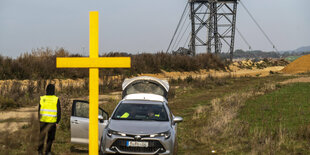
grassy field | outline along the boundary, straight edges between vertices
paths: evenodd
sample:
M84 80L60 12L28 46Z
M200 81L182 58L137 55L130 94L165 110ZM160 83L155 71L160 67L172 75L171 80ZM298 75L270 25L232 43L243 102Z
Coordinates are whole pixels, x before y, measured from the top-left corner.
M169 105L175 115L184 117L184 122L180 123L178 127L179 154L211 154L211 150L221 154L309 154L310 138L310 110L309 101L310 83L301 83L282 85L277 83L294 77L288 76L275 75L267 77L247 77L235 78L231 77L219 78L194 79L190 77L183 80L174 80L170 81L172 86L171 95L169 99ZM12 135L7 135L6 138L0 139L1 154L6 154L5 150L13 154L32 154L35 148L25 139L29 139L33 142L36 141L36 123L34 122ZM88 154L87 146L74 145L70 144L70 135L68 123L70 114L70 106L64 108L63 119L57 131L56 141L54 142L53 149L55 154ZM117 103L117 100L110 100L101 106L111 114L111 113ZM14 141L15 137L19 140ZM63 101L68 104L69 101Z
M184 117L184 122L179 125L179 154L200 154L202 150L208 154L213 150L219 153L219 154L228 153L234 150L239 150L241 143L235 141L239 134L243 134L240 127L240 122L235 121L241 107L244 106L246 100L252 97L262 95L271 91L275 90L277 86L276 83L290 77L275 76L260 78L254 78L246 77L233 79L229 78L218 81L218 79L214 79L214 85L207 85L208 87L203 88L191 87L184 87L185 90L180 89L176 96L178 96L172 101L170 101L170 105L175 114ZM241 152L235 152L238 154Z
M285 60L292 62L299 58L301 56L288 56L290 57L286 57Z
M247 140L253 145L250 147L258 152L267 152L272 154L276 153L287 154L310 154L310 107L309 93L310 91L310 83L296 83L281 87L282 88L271 93L248 100L243 108L242 108L238 117L241 120L249 124L248 134L251 138Z
M206 152L203 154L211 154L211 151L215 151L219 154L309 154L310 138L310 103L308 94L310 87L310 83L300 83L285 85L279 85L275 82L283 79L279 77L269 77L257 79L243 79L234 81L232 85L225 85L226 89L218 87L209 91L204 90L194 91L190 91L191 93L185 93L183 97L177 99L173 104L184 103L178 108L174 108L175 112L184 117L185 121L179 126L179 154L201 154L201 152ZM189 107L184 110L181 107ZM216 90L221 89L221 91Z

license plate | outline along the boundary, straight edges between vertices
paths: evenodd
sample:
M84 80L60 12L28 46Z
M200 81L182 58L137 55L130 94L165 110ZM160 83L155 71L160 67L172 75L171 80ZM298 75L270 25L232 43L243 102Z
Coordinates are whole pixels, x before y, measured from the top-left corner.
M148 147L148 142L136 141L127 141L126 146L129 147Z

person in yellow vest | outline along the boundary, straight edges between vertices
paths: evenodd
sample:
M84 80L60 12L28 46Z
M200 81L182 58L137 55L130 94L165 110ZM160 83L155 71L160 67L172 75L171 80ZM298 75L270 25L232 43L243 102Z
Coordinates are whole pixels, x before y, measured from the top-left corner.
M39 111L40 127L40 131L39 142L38 151L39 155L43 155L44 143L45 137L47 136L46 148L45 153L47 155L52 155L51 150L52 144L55 138L56 131L56 127L59 122L61 118L61 110L59 98L55 95L55 87L53 84L49 84L46 89L46 95L40 97Z
M160 114L158 113L153 112L155 111L149 110L147 114L147 117L150 119L156 119L160 117Z

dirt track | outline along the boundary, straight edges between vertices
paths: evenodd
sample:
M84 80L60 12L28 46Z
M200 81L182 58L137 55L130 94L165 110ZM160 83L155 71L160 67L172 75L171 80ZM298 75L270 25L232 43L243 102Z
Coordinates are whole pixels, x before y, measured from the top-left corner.
M0 114L1 115L0 120L0 132L5 131L7 131L11 133L16 131L28 123L31 117L33 117L37 118L38 107L37 106L34 106L30 107L25 107L10 111L1 111Z
M310 82L310 77L297 77L299 78L290 79L279 83L282 84L297 83L302 82Z

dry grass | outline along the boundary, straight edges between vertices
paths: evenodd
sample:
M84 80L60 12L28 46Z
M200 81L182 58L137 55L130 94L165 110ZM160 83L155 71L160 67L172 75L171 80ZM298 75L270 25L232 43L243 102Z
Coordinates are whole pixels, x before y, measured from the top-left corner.
M300 93L309 89L309 84L299 84L286 87L273 83L259 85L244 92L236 92L220 98L216 98L210 101L210 104L197 106L192 117L193 124L202 124L202 127L193 127L192 134L193 138L201 148L205 147L208 150L216 150L221 154L308 154L310 136L309 117L307 108L309 101L307 95ZM262 100L266 96L267 100ZM294 105L291 104L292 100Z
M199 106L195 111L193 118L195 120L204 118L205 120L207 117L207 122L199 132L203 134L198 135L200 136L194 137L200 142L198 143L207 144L214 144L214 140L213 137L216 137L223 134L223 133L228 126L229 123L231 123L238 113L239 108L243 105L245 100L252 96L253 96L253 92L249 92L245 93L235 93L227 96L223 98L217 98L212 100L211 103L211 107L207 106Z
M197 106L192 116L192 120L196 122L198 121L202 122L203 126L199 128L193 128L193 137L199 145L204 146L208 146L209 150L220 149L216 152L221 153L229 153L230 151L234 151L238 149L242 143L235 140L239 140L241 139L236 137L244 137L248 136L248 124L236 120L240 110L244 105L246 100L255 96L259 96L274 90L276 89L276 84L269 83L245 92L238 92L232 93L223 97L219 98L212 99L208 105L201 105ZM256 136L262 136L258 131ZM259 137L253 137L253 139L259 139ZM269 139L265 139L267 143ZM252 144L253 147L256 144ZM235 137L237 138L230 138Z
M237 61L232 64L234 66L236 66L241 69L263 69L268 67L277 66L285 66L289 64L289 62L283 59L270 59L264 58L266 59L258 60L253 59L255 60L246 59L248 60Z
M44 95L46 86L51 83L55 84L56 90L56 95L63 94L68 94L72 97L79 97L88 95L88 79L75 79L77 80L69 79L55 79L53 80L8 80L0 81L0 110L5 110L17 108L21 107L37 105L39 102L39 96ZM100 94L107 93L114 91L121 91L121 83L125 77L120 77L116 78L114 77L104 76L104 78L100 80L99 84L99 88Z
M44 91L43 87L39 87L35 88L33 83L29 81L28 85L22 85L21 83L17 81L12 81L14 82L6 82L2 83L0 93L0 111L1 109L3 110L21 107L32 105L33 105L38 102L39 96L39 94L43 91Z
M284 81L280 82L280 84L284 84L282 85L293 83L301 82L305 83L309 83L310 81L310 77L299 77L297 78L291 79Z

